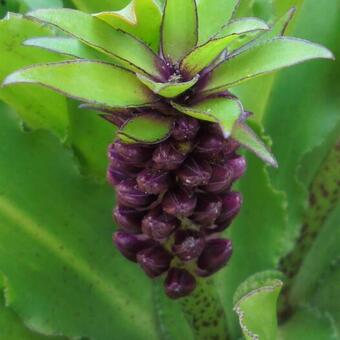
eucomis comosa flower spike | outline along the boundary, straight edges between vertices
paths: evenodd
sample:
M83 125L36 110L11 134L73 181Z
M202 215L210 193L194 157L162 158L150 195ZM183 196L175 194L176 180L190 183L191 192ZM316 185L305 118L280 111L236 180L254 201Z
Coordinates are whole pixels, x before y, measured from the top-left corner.
M96 108L107 121L119 127L117 137L109 147L108 180L116 189L118 203L113 214L119 229L114 235L114 241L118 249L127 259L137 262L150 278L164 276L165 293L171 298L179 298L190 294L195 288L198 277L208 277L226 265L232 253L232 242L219 236L231 223L241 209L242 195L232 189L233 185L246 171L246 160L237 153L243 147L253 152L268 164L277 167L276 160L267 147L246 123L249 113L245 111L241 102L232 92L233 87L253 78L314 58L333 58L332 53L324 47L304 40L282 36L294 11L290 11L270 27L260 19L252 18L235 19L234 14L238 4L238 0L167 0L161 9L154 0L133 0L126 9L118 12L104 12L91 15L69 9L45 9L28 13L22 20L33 20L45 25L49 25L69 36L43 37L27 40L26 45L46 49L69 57L68 61L35 65L18 71L8 76L3 84L36 83L83 102L83 106Z

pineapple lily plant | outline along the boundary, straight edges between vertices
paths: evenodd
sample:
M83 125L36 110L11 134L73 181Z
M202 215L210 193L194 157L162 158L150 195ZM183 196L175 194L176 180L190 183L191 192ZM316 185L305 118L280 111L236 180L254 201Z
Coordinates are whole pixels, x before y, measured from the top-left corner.
M235 189L235 182L245 174L247 166L244 150L252 152L269 166L280 169L279 165L267 144L257 135L258 129L237 91L232 91L249 80L312 59L334 59L333 54L323 46L301 39L284 36L294 12L294 7L270 25L261 19L253 17L235 17L239 4L237 0L166 0L164 4L151 0L133 0L124 8L117 11L103 11L91 14L76 9L62 8L39 9L25 13L23 17L11 13L7 19L28 22L46 30L46 36L39 35L25 40L23 49L55 55L55 61L32 60L31 65L15 70L3 80L5 90L30 85L16 85L22 83L40 85L79 102L82 109L97 111L105 124L116 127L116 134L108 148L107 181L114 187L117 201L112 214L117 227L113 237L114 244L126 260L135 262L147 276L160 282L164 293L160 300L166 304L168 298L177 300L197 339L226 339L230 336L219 297L214 288L212 277L230 262L233 250L241 246L224 235L242 208L242 193ZM275 312L269 313L282 285L282 276L276 272L264 272L241 285L235 295L235 310L246 339L274 339L276 320ZM269 318L263 326L270 333L262 332L262 323L256 310L262 304L270 304L260 313ZM281 312L283 320L291 307L283 305ZM92 337L100 339L110 339L104 336Z

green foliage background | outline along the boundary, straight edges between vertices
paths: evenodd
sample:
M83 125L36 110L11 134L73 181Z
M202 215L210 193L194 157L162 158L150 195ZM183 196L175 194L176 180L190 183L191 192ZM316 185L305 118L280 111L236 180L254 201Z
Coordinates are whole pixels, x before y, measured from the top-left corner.
M115 194L104 182L107 146L114 136L114 129L89 110L78 109L76 103L50 91L33 85L0 88L0 290L0 339L8 340L81 338L101 340L114 339L192 339L192 334L176 303L165 299L158 282L152 283L133 265L121 258L112 245L111 236L114 227L110 216ZM326 173L318 171L339 137L340 127L339 41L340 0L243 0L238 11L239 16L258 16L271 22L294 5L298 10L289 33L320 43L331 49L337 58L335 62L316 61L254 80L236 89L247 109L254 112L253 125L272 139L272 149L279 162L279 169L269 169L248 153L248 172L239 185L245 200L244 208L228 234L235 244L235 253L228 267L217 275L216 282L226 313L232 337L236 339L242 334L236 314L233 310L233 296L238 286L252 274L278 268L280 260L296 246L296 240L308 214L308 202L314 182L334 178L339 181L339 165L334 161ZM340 338L340 247L340 207L338 203L325 199L324 215L314 220L316 229L321 230L306 254L293 288L293 304L299 312L279 329L278 338L291 340L306 339L330 340ZM56 55L20 45L27 38L52 34L48 30L29 21L21 21L16 16L0 22L0 81L12 71L33 63L62 60ZM1 15L8 10L18 12L41 7L75 6L89 12L118 9L128 2L123 0L76 0L63 2L58 0L10 0L0 4Z

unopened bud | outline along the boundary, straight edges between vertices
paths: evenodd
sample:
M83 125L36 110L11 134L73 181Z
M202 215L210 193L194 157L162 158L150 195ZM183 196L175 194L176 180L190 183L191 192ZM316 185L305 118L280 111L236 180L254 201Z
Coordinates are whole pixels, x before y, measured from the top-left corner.
M130 232L140 232L141 230L141 223L144 213L136 210L132 208L121 206L117 206L114 210L113 215L115 219L118 226Z
M175 120L175 121L172 133L173 138L178 141L185 141L194 139L200 127L199 121L196 119L190 117L184 116Z
M163 210L169 214L178 217L186 217L190 216L193 212L197 203L197 199L196 195L183 188L178 188L173 191L168 191L164 197L163 202Z
M197 223L201 224L203 226L207 226L212 225L219 216L220 216L222 207L222 201L217 195L211 194L206 195L202 194L198 196L198 202L194 213L191 218Z
M175 235L175 242L173 246L173 250L176 255L183 261L190 261L199 257L203 250L205 245L205 239L203 234L199 232L191 230L178 230Z
M218 164L214 166L212 171L212 175L208 184L203 187L203 190L205 190L212 193L216 193L221 192L228 189L231 185L233 181L234 176L232 168L227 164L222 165Z
M150 194L159 194L164 192L170 187L171 181L169 173L163 170L153 169L149 169L147 168L138 174L137 179L138 186L140 190Z
M190 274L187 270L178 268L171 268L168 273L165 282L165 291L168 297L173 299L177 299L189 295L196 287L196 281L193 275Z
M196 159L192 157L186 160L179 170L177 171L177 175L182 184L189 187L195 187L208 184L209 181L212 174L212 168L208 163L201 159Z
M159 145L154 152L152 158L155 164L155 167L166 170L174 170L178 168L183 162L185 160L186 156L184 153L180 152L174 143L170 142L166 142Z

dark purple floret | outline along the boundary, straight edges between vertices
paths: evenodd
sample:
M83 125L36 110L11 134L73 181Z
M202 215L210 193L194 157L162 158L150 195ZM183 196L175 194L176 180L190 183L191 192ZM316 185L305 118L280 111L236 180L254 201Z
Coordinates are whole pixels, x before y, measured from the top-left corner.
M163 200L163 210L169 214L178 217L186 217L191 215L196 207L197 199L196 195L188 190L184 188L179 188L169 191L165 196Z
M140 190L139 189L136 180L132 179L128 179L123 181L117 185L117 192L118 202L126 206L131 207L144 207L149 205L155 200L155 196L151 194L146 193Z
M173 250L176 255L183 261L190 261L198 258L202 252L204 248L205 244L205 239L203 233L192 230L178 230L175 235L175 241L173 246Z
M137 260L140 265L147 275L153 278L159 276L168 270L173 256L162 247L157 245L153 247L145 249L141 251L137 254Z
M209 163L199 158L189 157L177 172L178 179L180 180L182 184L188 187L196 187L202 185L208 184L212 173L212 169Z
M218 157L224 146L224 138L221 136L214 134L200 134L200 137L198 141L198 144L195 150L196 153L206 158L207 159L214 159Z
M121 231L119 231L113 234L113 240L120 252L127 258L132 261L137 262L137 253L144 249L148 248L153 246L154 242L144 235L136 235Z
M200 127L200 123L195 119L187 116L183 116L175 120L175 121L172 133L173 138L178 141L186 141L194 139Z
M107 180L112 186L116 186L122 182L123 181L128 179L132 177L133 176L129 174L124 171L117 169L113 168L110 166L107 171Z
M140 211L135 210L135 209L119 205L114 209L113 214L114 218L116 222L119 227L124 229L129 232L141 232L141 222L143 217L145 213Z
M213 166L212 175L208 184L202 187L205 191L213 193L218 193L226 190L229 189L233 181L234 176L232 167L227 164L215 164L217 165Z
M201 276L209 276L211 275L226 265L230 258L232 253L232 244L230 240L224 239L212 239L206 242L206 246L204 250L199 258L197 263L198 267L198 274Z
M212 194L202 194L198 196L198 202L194 213L192 219L197 223L203 226L208 226L212 225L219 216L220 216L222 208L222 201L219 196Z
M146 168L138 174L137 179L138 186L141 191L152 194L160 194L166 191L169 187L171 183L170 173L163 170L148 168Z
M114 148L117 153L123 158L126 163L131 164L138 166L144 166L145 164L151 157L153 149L151 147L147 146L143 146L132 144L125 144L121 142L118 141L114 143Z
M233 179L234 181L242 177L246 170L246 162L245 158L241 156L237 156L237 157L230 159L225 163L232 168L233 172Z
M159 208L155 208L148 213L142 220L142 227L143 233L147 235L151 238L158 241L162 241L166 240L175 229L179 227L180 223L177 218L168 214L164 212Z
M170 298L175 299L183 297L188 295L195 289L196 285L196 281L193 275L188 272L187 270L178 268L171 268L169 271L165 281L165 292Z
M170 170L174 170L178 168L184 161L186 157L186 154L180 151L175 143L170 141L160 144L154 152L152 158L155 164L155 167L159 169Z
M238 192L230 192L222 196L222 207L220 216L216 219L216 224L222 224L230 222L239 212L242 204L242 195Z

